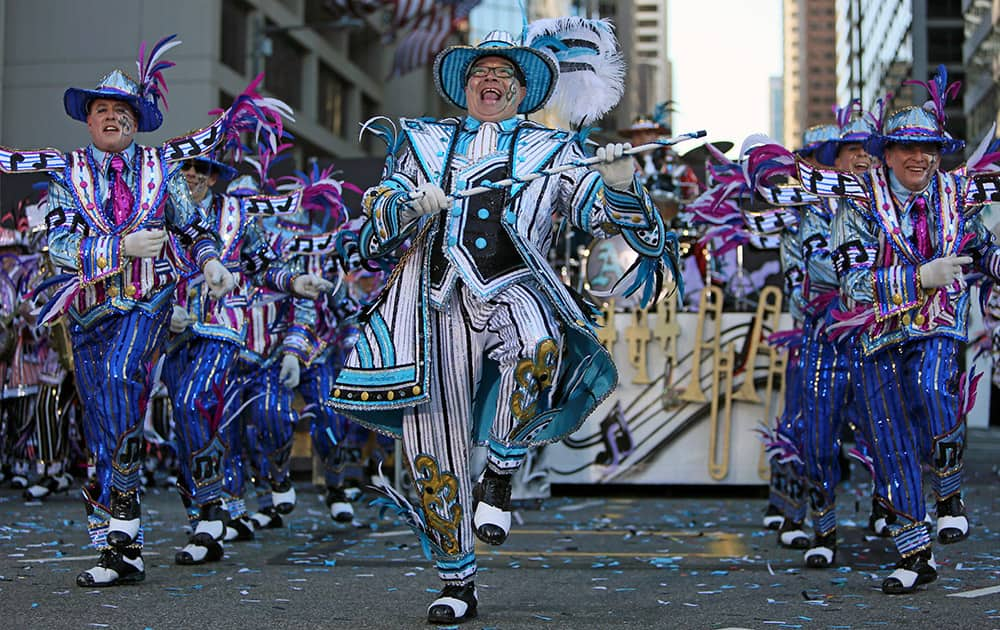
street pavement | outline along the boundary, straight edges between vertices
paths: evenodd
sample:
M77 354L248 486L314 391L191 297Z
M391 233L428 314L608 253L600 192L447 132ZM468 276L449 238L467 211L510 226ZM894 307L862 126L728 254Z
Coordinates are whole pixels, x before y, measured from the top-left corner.
M774 534L759 527L765 501L757 495L718 497L689 489L659 488L653 493L591 486L591 496L554 496L536 509L518 509L513 534L503 547L480 547L479 617L461 626L468 629L801 628L1000 629L1000 496L995 463L1000 431L974 430L970 431L965 494L974 531L968 541L935 549L940 579L912 595L886 596L878 588L895 561L891 541L865 536L868 501L860 471L840 491L838 567L826 570L804 569L800 553L779 548ZM96 555L87 546L82 503L75 492L28 505L12 490L0 490L0 628L242 629L285 628L426 629L425 610L439 588L437 577L411 532L360 501L354 525L336 525L329 518L319 494L302 481L299 504L282 529L259 532L255 541L228 545L224 560L195 568L174 565L173 555L184 543L182 506L173 491L153 487L144 498L147 579L139 585L105 589L80 589L74 575L93 564Z

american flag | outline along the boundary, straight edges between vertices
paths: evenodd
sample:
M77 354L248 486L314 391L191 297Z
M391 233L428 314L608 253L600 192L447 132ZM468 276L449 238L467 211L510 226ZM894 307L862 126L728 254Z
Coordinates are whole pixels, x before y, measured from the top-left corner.
M398 76L410 72L431 62L438 52L443 49L446 41L460 23L468 18L470 12L482 0L397 0L392 20L393 30L392 36L412 24L408 33L399 39L395 53L391 76Z
M350 16L361 18L373 13L385 6L395 4L390 0L325 0L323 7L337 20Z

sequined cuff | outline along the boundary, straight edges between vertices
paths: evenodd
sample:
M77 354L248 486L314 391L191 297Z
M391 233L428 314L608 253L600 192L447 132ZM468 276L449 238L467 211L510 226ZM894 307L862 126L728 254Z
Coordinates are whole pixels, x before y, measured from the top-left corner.
M118 236L100 236L96 237L88 237L81 239L78 255L78 267L81 286L88 286L112 275L119 273L124 267L125 262L122 255L122 238Z
M202 238L195 241L190 248L190 255L199 269L203 269L206 263L211 259L219 259L220 257L218 250L211 238Z
M315 340L315 336L308 328L298 325L291 325L282 342L282 353L295 355L303 364L308 365L316 345Z
M874 279L875 301L877 306L876 315L877 320L882 321L918 306L920 302L921 292L920 282L916 267L910 266L897 265L876 269Z

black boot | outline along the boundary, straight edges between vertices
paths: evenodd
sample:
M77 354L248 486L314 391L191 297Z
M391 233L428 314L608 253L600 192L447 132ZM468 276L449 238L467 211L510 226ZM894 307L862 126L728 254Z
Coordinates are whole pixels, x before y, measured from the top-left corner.
M888 525L895 521L895 517L889 512L881 502L873 497L871 511L868 524L868 528L875 536L886 537L890 536Z
M330 511L331 518L336 522L342 522L349 523L353 521L354 515L354 510L344 491L341 487L333 486L328 486L326 494L326 504Z
M778 539L779 545L786 548L797 549L806 549L810 544L811 540L804 530L802 522L796 522L786 517L779 531Z
M807 567L814 568L826 568L830 566L834 563L837 548L836 535L836 528L823 535L817 535L810 547L805 553L804 557Z
M238 542L255 540L255 528L254 524L246 514L238 518L232 519L226 529L225 542Z
M882 582L882 591L887 594L904 594L912 592L920 585L932 582L938 577L932 551L928 549L902 559L898 562L894 571Z
M109 548L102 551L98 564L94 567L78 574L77 579L77 585L81 587L104 587L142 582L145 578L144 565L139 548L118 550L120 549Z
M511 498L511 475L498 474L487 467L482 478L473 488L473 496L475 508L473 525L476 536L482 541L492 545L500 545L504 543L509 533L511 522L510 506Z
M960 542L969 536L970 528L964 505L960 495L956 493L947 499L937 502L937 539L943 544L950 544Z
M477 616L477 594L474 582L463 585L446 585L442 590L438 598L433 601L428 609L428 622L435 624L451 624L464 622Z
M110 504L110 518L107 536L107 543L114 547L122 548L133 544L138 532L140 524L141 509L137 490L121 493L112 488Z
M254 526L254 530L269 529L275 529L283 527L283 522L281 516L274 507L267 507L261 509L253 514L249 517Z
M53 494L67 492L72 485L73 481L72 476L65 472L54 475L47 475L39 479L38 482L28 488L23 493L24 500L40 500Z
M295 489L292 484L291 479L287 479L284 481L271 484L272 494L272 503L276 511L281 514L288 514L293 511L297 501Z
M770 530L779 530L784 521L784 517L780 510L773 504L769 504L765 512L763 519L763 525Z
M221 503L213 502L202 507L199 521L187 545L175 554L175 562L180 565L195 565L222 560L224 553L222 542L225 536L227 526L230 520L228 512L222 507Z

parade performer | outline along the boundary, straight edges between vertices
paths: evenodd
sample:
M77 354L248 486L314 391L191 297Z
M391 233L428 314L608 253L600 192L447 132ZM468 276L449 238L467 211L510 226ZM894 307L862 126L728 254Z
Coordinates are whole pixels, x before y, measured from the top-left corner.
M805 273L801 284L803 327L800 359L803 426L801 451L808 488L811 517L815 536L804 555L806 566L823 569L834 563L837 546L835 491L841 477L840 460L842 430L852 422L860 422L860 408L856 404L854 388L857 377L854 373L861 360L859 347L850 336L836 341L828 337L825 328L830 309L838 304L839 282L832 260L831 231L838 204L837 198L823 198L804 206L798 232ZM816 162L842 171L863 174L873 165L873 160L863 147L876 129L861 110L859 101L854 101L847 107L836 109L838 136L823 143L816 151ZM873 497L874 518L878 518L880 502Z
M345 188L361 195L361 190L351 184L335 179L333 166L320 170L316 163L310 171L283 178L286 183L282 188L293 187L303 191L301 210L306 232L285 242L284 258L298 257L307 272L326 278L336 288L310 303L298 300L295 308L310 308L315 310L313 327L294 327L287 333L298 340L285 345L291 349L308 348L308 352L296 352L301 366L298 390L305 404L300 417L310 419L310 432L313 449L322 462L326 487L325 501L334 522L352 522L355 512L345 489L345 475L352 453L348 447L349 421L325 402L357 334L352 321L358 309L357 302L349 295L345 277L361 265L356 233L348 228L348 216L341 194Z
M29 485L30 464L35 460L35 405L39 389L41 361L41 340L35 329L34 304L30 299L39 273L40 254L30 252L25 226L5 225L0 228L0 454L11 489L26 490Z
M73 485L73 479L68 470L71 447L71 425L76 421L79 404L73 376L71 346L66 325L66 315L37 330L39 341L36 357L39 363L39 387L34 409L34 447L35 463L39 478L22 493L25 500L41 500L54 493L65 492ZM44 220L48 209L47 195L43 194L37 203L24 206L28 224L28 240L34 252L44 252L47 248L47 237ZM38 281L51 276L53 271L50 261L45 257L40 260ZM31 300L38 304L44 303L47 297L32 293Z
M546 261L555 213L564 217L576 228L600 237L619 232L640 255L625 285L650 297L659 293L663 263L677 264L659 215L643 188L623 145L599 147L594 169L579 164L586 156L577 135L517 118L542 108L556 89L555 103L577 108L570 122L593 121L620 99L623 67L609 23L575 18L533 22L520 44L508 33L494 30L478 46L452 46L436 56L434 81L443 98L468 113L459 119L402 119L399 138L385 125L380 129L390 148L382 182L365 193L363 204L368 219L359 238L365 258L390 253L408 238L412 242L379 298L362 314L358 341L331 393L330 403L367 426L401 439L420 504L416 509L384 481L381 489L432 551L444 588L426 612L429 623L458 623L477 616L475 537L500 545L509 532L511 479L529 448L563 438L577 428L617 384L615 365L595 336L589 307L571 294ZM487 445L487 467L474 492L469 459L473 444ZM534 172L561 164L572 167L552 177ZM465 197L460 191L483 185L489 192ZM567 55L566 72L559 73L558 56ZM511 178L511 187L493 185Z
M237 358L245 344L247 324L245 319L246 291L251 284L309 299L317 297L317 279L306 274L293 275L281 262L249 210L250 205L242 194L214 194L210 188L221 178L230 179L237 173L231 166L207 156L185 161L181 168L195 203L220 237L220 259L237 280L234 290L222 300L215 299L199 277L179 283L169 329L178 335L172 342L163 372L171 397L184 490L188 493L192 508L199 512L190 542L174 558L178 564L190 565L222 559L222 543L228 528L235 529L238 538L252 538L252 525L244 517L241 427L237 412L240 387L234 373ZM280 126L271 132L280 137ZM270 142L258 135L257 142ZM186 275L193 276L196 270L192 269ZM257 126L258 134L265 128Z
M800 549L808 547L809 539L803 526L808 507L806 501L807 484L803 475L802 438L805 428L802 412L803 385L801 381L802 314L804 306L802 291L804 267L799 231L802 210L798 207L769 207L756 197L745 179L742 165L733 162L709 145L707 149L714 162L708 167L714 184L686 208L693 223L707 227L700 240L723 243L716 253L723 255L743 244L751 244L761 249L777 248L784 280L785 303L795 326L789 330L773 332L768 342L787 351L784 381L784 408L772 427L768 421L759 429L768 459L770 471L768 503L763 520L764 527L778 530L778 543L783 547ZM803 135L803 146L795 153L804 159L815 160L814 152L824 143L838 134L835 124L811 127Z
M299 415L293 405L294 391L300 382L302 357L308 357L311 347L308 337L294 332L312 330L315 325L315 309L311 300L295 299L292 295L265 287L249 286L244 315L247 330L236 373L243 389L245 453L253 475L253 483L257 492L258 510L250 516L256 530L279 527L283 524L281 515L293 511L297 500L290 473L292 440ZM282 257L288 242L309 231L308 220L296 205L287 213L263 217L262 229L272 250ZM229 194L255 195L261 192L277 194L276 182L268 177L268 171L280 152L292 146L286 143L272 147L261 144L259 154L254 160L262 186L251 176L241 176L230 185ZM301 260L293 259L285 262L289 273L302 274L305 270ZM333 285L320 278L310 276L318 289L317 294L327 292Z
M232 288L232 276L219 261L215 235L190 202L185 186L170 166L181 158L208 152L228 121L223 116L209 127L155 148L135 144L134 133L153 131L163 122L159 103L166 91L162 72L173 65L160 57L178 43L171 35L154 46L147 58L143 42L138 61L138 82L117 69L109 74L92 90L69 88L64 95L65 110L72 118L86 123L93 143L64 155L56 150L0 152L0 168L6 172L48 172L51 178L47 218L50 260L64 272L49 280L56 293L38 315L41 324L67 312L78 388L82 392L83 430L96 473L84 490L92 543L102 554L96 566L78 575L79 586L104 586L144 580L139 488L143 449L142 423L149 392L152 360L163 347L175 279L175 254L166 245L166 229L183 234L182 240L218 298Z
M978 149L963 168L949 173L939 171L941 155L959 150L965 144L945 132L944 102L958 92L958 84L948 84L944 67L926 86L932 97L923 107L907 107L889 116L865 146L868 153L884 161L863 175L816 168L775 153L764 158L774 163L784 162L797 174L801 186L774 187L762 181L759 190L779 203L832 195L846 200L833 223L833 261L838 273L843 310L828 328L831 334L856 334L864 357L859 367L859 397L865 402L858 429L872 449L876 496L890 513L888 526L901 558L896 568L882 583L884 593L907 593L937 577L928 531L921 473L925 463L933 470L933 488L937 504L937 540L953 544L968 535L968 523L961 497L962 455L965 437L965 415L973 403L977 378L960 377L957 362L958 344L966 339L969 295L962 268L971 263L993 278L1000 274L1000 253L978 212L989 196L979 193L985 184L984 166L998 156L985 153L988 141Z

